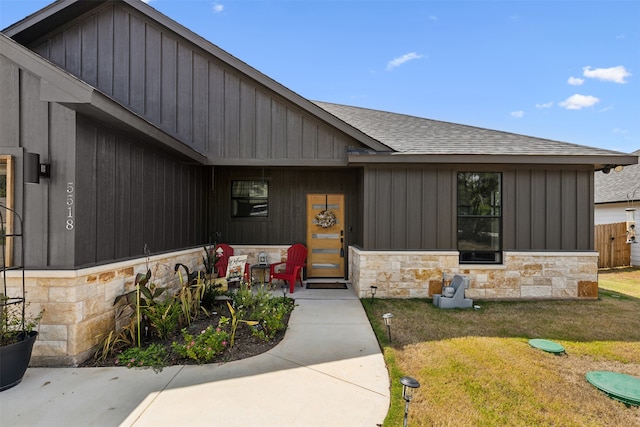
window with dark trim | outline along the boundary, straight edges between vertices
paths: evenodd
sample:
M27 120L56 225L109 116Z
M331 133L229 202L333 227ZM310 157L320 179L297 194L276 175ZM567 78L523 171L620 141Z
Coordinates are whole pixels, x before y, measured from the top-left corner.
M501 174L493 172L459 172L457 182L457 241L460 259L460 263L497 264L502 263L502 220L501 197Z
M231 217L236 218L261 218L268 217L268 182L256 180L239 180L237 181L232 181L231 198Z

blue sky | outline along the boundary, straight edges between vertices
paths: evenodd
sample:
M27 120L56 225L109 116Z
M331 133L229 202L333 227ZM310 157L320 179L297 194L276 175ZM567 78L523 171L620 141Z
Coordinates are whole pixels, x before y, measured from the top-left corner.
M377 109L627 152L640 149L640 1L583 1L562 0L514 1L294 0L150 0L149 5L292 90L309 99ZM0 28L4 28L52 2L38 0L0 0Z

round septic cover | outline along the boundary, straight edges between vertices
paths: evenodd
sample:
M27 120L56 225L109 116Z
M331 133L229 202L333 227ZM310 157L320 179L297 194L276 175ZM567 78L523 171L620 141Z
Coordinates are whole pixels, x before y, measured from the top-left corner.
M549 340L541 339L531 339L528 344L535 348L540 349L547 352L554 353L564 353L565 351L563 346L555 342Z
M591 371L586 374L587 381L611 397L628 405L640 406L640 379L629 375L607 371Z

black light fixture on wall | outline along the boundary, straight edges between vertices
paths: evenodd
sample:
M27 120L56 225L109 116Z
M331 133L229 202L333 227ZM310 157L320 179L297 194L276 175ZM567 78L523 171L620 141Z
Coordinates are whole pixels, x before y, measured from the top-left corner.
M38 184L40 181L40 177L49 178L50 176L50 163L40 163L40 155L35 153L30 153L25 151L24 156L24 181L27 183L34 183Z

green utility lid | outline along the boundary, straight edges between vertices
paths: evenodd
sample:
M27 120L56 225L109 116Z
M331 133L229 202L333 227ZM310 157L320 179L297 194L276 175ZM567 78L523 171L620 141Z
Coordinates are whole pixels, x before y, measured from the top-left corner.
M540 349L547 352L554 353L564 353L565 351L563 346L555 342L549 340L541 339L531 339L528 344L535 348Z
M607 371L591 371L586 374L587 381L614 399L618 400L628 405L640 406L640 379L629 375Z

